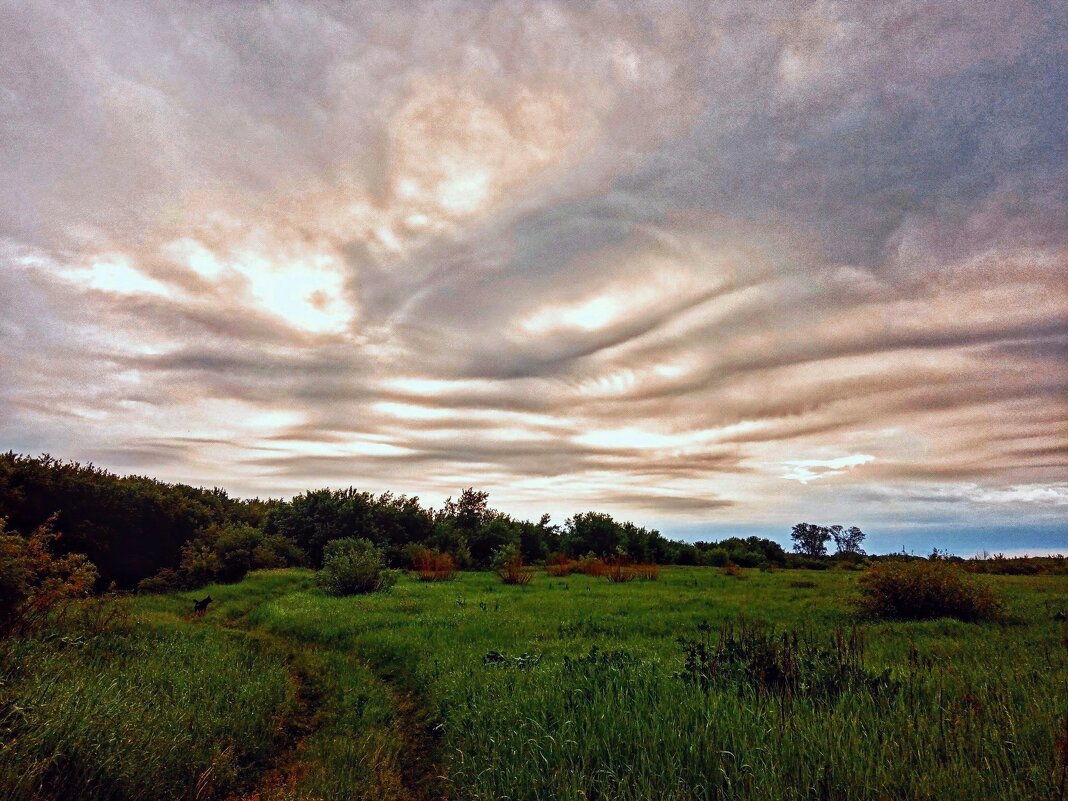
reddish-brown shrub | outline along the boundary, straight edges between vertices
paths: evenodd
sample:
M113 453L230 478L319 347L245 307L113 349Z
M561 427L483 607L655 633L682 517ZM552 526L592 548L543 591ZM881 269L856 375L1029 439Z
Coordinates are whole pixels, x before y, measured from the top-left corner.
M581 573L589 576L598 577L606 575L609 566L602 560L594 557L586 557L573 563L573 572Z
M559 552L551 554L546 563L546 571L549 576L558 577L565 577L571 574L574 569L574 565L570 559L565 555Z
M440 553L427 549L415 553L412 558L413 566L418 575L418 580L427 582L446 581L455 579L456 570L455 561L450 553Z
M533 580L533 572L524 566L522 556L518 549L513 546L502 550L499 554L495 564L498 575L505 584L516 585L527 585Z
M728 561L722 568L722 574L738 578L743 577L740 567L732 562Z
M624 559L617 557L608 564L605 570L605 575L610 582L617 583L623 583L635 580L637 576L632 566L628 564Z
M51 519L27 537L7 532L4 519L0 518L0 625L0 636L27 633L40 628L50 620L62 620L71 608L89 596L98 575L95 566L82 554L55 555L53 547L60 535L51 529Z
M639 564L634 566L633 570L638 580L643 581L657 581L659 577L659 566L655 564Z

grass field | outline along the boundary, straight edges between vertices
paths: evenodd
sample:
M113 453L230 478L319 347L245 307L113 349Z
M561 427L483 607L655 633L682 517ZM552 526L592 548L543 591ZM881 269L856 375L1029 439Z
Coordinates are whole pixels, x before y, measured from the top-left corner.
M239 584L206 588L216 601L202 620L189 615L193 593L137 598L135 633L83 642L24 642L5 658L0 715L0 788L5 798L258 798L668 799L926 799L1002 801L1063 798L1068 679L1065 623L1052 620L1054 611L1068 607L1068 579L1061 577L991 577L1009 607L1003 624L857 622L851 607L857 572L745 572L736 578L708 568L668 568L658 581L617 584L581 575L537 578L530 586L503 586L492 573L466 573L453 582L421 583L405 578L389 593L334 599L315 589L310 571L256 572ZM715 642L719 626L742 619L796 631L823 649L799 658L802 681L783 693L741 671L706 681L687 680L682 639ZM827 680L822 660L856 624L865 644L862 658L852 650L847 671Z

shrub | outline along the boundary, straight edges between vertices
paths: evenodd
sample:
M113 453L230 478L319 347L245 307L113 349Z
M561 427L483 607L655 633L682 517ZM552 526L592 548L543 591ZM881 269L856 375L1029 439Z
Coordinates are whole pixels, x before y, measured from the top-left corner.
M725 567L730 560L728 552L723 548L714 548L704 552L703 559L703 563L709 566L716 567Z
M739 566L729 561L722 567L722 573L725 575L737 578L744 578L744 577Z
M863 553L841 551L835 554L836 565L840 569L861 569L867 558Z
M548 575L555 577L565 577L571 574L574 569L574 565L568 557L564 554L557 552L550 555L546 563L546 571Z
M856 602L861 612L872 617L905 620L917 620L950 617L966 621L997 619L1003 615L1004 606L989 587L951 563L940 560L890 560L879 563L867 571L860 579L861 596Z
M533 580L533 573L526 569L523 564L522 555L517 545L505 545L497 551L494 561L494 567L498 575L505 584L518 585L527 585Z
M265 534L252 551L252 569L274 569L295 566L304 566L307 562L307 557L303 550L294 542L286 537L279 534Z
M241 580L253 566L253 554L256 549L262 547L262 531L248 524L229 524L222 527L218 527L214 533L212 547L219 565L215 578L229 582Z
M137 591L140 593L165 593L179 588L180 584L180 580L178 574L173 570L169 568L164 568L154 575L141 580L137 585Z
M590 576L597 577L604 576L607 572L608 566L603 560L592 555L588 555L573 563L573 572L581 573Z
M632 567L625 562L622 558L617 557L608 564L605 571L605 575L610 582L615 583L623 583L635 580L637 576Z
M659 566L655 564L640 564L633 567L635 575L639 581L657 581L659 578Z
M812 558L797 554L788 554L786 558L785 566L790 569L827 570L829 566L828 560L818 558Z
M709 624L698 625L700 636L693 640L679 639L685 658L685 665L679 677L707 689L714 687L735 687L740 691L751 690L762 696L777 696L784 699L802 696L819 699L834 699L847 692L876 694L892 688L889 672L873 673L864 666L864 639L856 628L849 631L836 628L828 642L805 628L778 633L764 625L741 619L736 623L727 621L720 629L717 640L713 642Z
M79 599L88 597L98 576L95 566L82 554L55 555L52 548L61 535L51 529L51 520L40 526L27 538L6 530L6 522L0 517L0 636L27 633L40 628L51 619L62 616Z
M386 590L396 582L396 572L384 570L384 554L367 539L341 538L326 543L323 552L323 566L316 576L317 583L327 593L340 596Z
M447 581L455 578L456 570L455 562L451 554L435 552L429 549L423 549L412 554L411 561L420 581Z
M184 543L182 547L179 571L182 576L183 583L191 587L199 586L211 582L219 575L221 568L221 562L211 543L201 538Z
M741 551L735 551L730 553L730 560L740 567L749 568L759 567L767 564L767 560L764 554L756 551L743 550Z

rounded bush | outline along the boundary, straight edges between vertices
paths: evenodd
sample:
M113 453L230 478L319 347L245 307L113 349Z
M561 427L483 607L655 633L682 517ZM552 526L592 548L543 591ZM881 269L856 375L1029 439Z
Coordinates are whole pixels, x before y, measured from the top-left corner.
M323 552L323 565L316 577L317 584L327 593L338 596L367 593L388 589L395 583L397 577L394 571L385 570L384 554L368 539L342 538L327 542Z
M860 579L861 596L858 602L860 610L871 617L904 620L918 620L950 617L965 621L987 620L1000 618L1004 611L1003 604L986 584L949 563L938 560L922 560L899 560L883 561L870 568Z

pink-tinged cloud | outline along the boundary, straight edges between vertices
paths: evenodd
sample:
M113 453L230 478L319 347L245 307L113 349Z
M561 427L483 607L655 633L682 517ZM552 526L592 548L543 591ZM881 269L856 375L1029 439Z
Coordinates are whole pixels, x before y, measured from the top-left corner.
M497 506L525 514L600 508L660 524L779 524L807 517L900 527L962 523L1063 526L1068 508L1068 92L1066 17L1052 5L943 2L568 5L563 3L374 3L352 10L326 3L17 3L0 10L0 447L86 459L110 467L253 494L286 495L323 484L417 493L433 502L470 484L489 489Z

